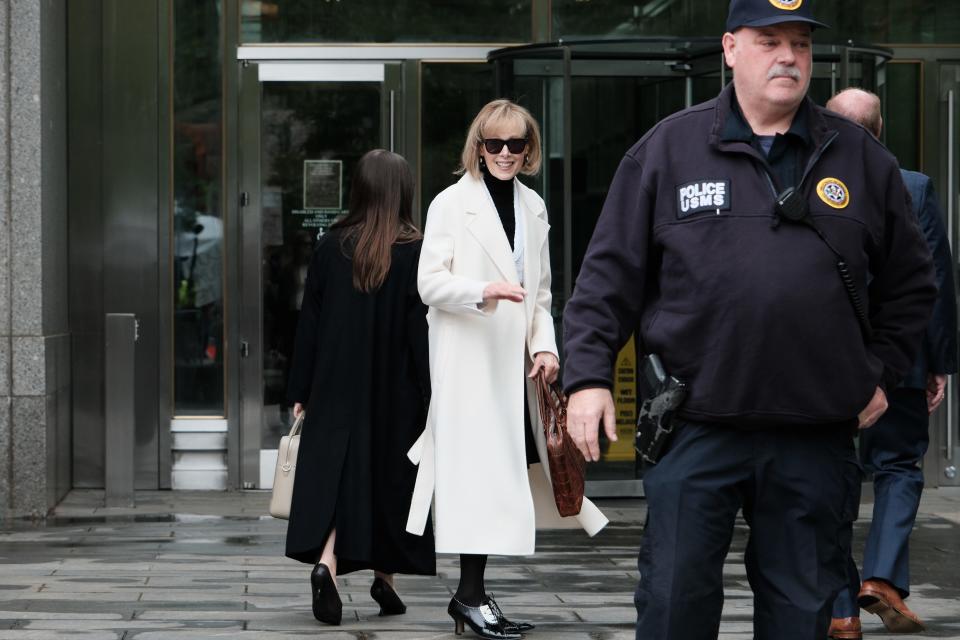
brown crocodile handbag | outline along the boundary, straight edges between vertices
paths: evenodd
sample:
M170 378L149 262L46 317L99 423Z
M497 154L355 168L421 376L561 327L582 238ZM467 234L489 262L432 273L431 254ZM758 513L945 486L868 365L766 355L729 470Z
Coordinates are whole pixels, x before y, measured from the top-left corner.
M555 383L548 383L542 371L535 378L540 417L545 435L551 481L556 505L560 515L566 517L580 514L584 493L585 460L567 432L566 423L567 399L560 387Z

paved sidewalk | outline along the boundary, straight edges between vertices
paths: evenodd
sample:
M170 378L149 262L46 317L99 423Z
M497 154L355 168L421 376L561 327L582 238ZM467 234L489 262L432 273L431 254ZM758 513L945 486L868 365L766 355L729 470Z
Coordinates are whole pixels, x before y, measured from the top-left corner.
M282 557L285 523L264 515L269 496L260 492L224 493L140 492L136 510L102 509L102 492L74 491L45 524L16 521L0 532L0 639L61 638L161 640L167 638L254 638L267 640L318 635L325 640L455 638L445 608L455 585L456 561L444 555L438 561L438 577L398 577L398 588L409 609L405 616L380 618L368 591L372 576L369 571L340 578L345 623L336 629L315 623L310 612L308 577L310 568ZM490 559L488 586L509 616L537 623L532 640L634 639L632 593L636 579L635 554L644 515L642 500L600 501L612 522L594 541L576 532L541 532L535 557ZM899 638L960 638L960 490L926 491L912 545L915 586L909 603L929 624L927 634ZM750 638L751 597L741 560L748 530L739 524L725 571L727 597L720 638ZM873 616L865 615L867 638L889 637ZM860 544L871 505L864 504L856 536Z

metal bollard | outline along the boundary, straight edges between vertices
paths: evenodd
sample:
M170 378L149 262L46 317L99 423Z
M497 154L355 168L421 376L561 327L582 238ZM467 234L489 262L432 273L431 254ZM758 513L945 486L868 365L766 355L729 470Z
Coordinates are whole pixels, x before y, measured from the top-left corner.
M105 337L105 507L133 507L135 503L134 487L135 407L135 343L138 338L138 322L133 314L111 314L106 314Z

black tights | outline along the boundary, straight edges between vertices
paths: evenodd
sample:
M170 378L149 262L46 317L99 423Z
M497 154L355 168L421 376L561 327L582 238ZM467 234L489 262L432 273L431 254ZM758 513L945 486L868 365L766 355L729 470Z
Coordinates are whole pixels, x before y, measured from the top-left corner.
M485 595L484 582L484 574L488 555L460 554L460 581L455 595L456 599L465 605L478 608L483 603Z

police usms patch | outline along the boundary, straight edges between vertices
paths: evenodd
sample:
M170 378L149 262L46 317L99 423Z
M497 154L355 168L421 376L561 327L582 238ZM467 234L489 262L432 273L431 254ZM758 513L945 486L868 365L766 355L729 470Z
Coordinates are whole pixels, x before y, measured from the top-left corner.
M846 208L850 200L850 196L849 191L844 183L836 178L829 177L823 179L818 183L816 191L821 200L828 205L836 209L842 209Z
M728 180L698 180L677 187L678 205L677 216L679 220L697 213L705 211L712 211L717 212L730 209L730 184Z

